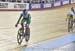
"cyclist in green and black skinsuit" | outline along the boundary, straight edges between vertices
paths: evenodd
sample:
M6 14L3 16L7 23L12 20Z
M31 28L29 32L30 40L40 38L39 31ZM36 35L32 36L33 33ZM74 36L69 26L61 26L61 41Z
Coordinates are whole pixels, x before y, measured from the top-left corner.
M31 15L29 14L27 9L25 9L24 8L23 13L22 12L15 26L17 27L20 21L21 20L21 26L24 31L24 24L23 26L24 22L26 22L26 26L25 24L26 28L25 32L28 32L25 34L26 42L28 43L30 35L30 30L29 26L31 22ZM22 18L22 21L21 19Z

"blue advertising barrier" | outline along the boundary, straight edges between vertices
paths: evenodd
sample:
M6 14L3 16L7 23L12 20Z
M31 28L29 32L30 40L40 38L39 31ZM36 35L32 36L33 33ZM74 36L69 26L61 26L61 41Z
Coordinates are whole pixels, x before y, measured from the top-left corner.
M71 1L73 0L69 0L69 4L71 4Z
M61 7L63 5L63 1L59 1L61 2Z
M30 3L29 5L29 9L31 10L34 9L32 10L40 9L51 8L59 6L62 6L66 4L71 4L72 2L72 0L63 0L61 1L49 3L42 3L34 4Z
M43 7L41 5L43 4L29 4L29 9L41 9Z
M31 10L31 2L29 5L29 9Z
M41 3L41 9L45 8L44 7L43 3Z

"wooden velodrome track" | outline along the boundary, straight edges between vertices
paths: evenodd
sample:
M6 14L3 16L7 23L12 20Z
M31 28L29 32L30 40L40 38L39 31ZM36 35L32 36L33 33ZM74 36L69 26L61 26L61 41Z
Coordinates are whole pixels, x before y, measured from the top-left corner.
M75 4L70 4L72 5L68 5L53 9L49 10L35 11L30 11L30 13L32 17L32 21L30 27L31 31L31 35L30 39L29 44L37 44L47 40L55 39L55 38L67 35L68 34L67 29L67 23L65 19L67 13L71 7L71 6L75 6ZM19 47L18 43L17 45L16 35L17 37L17 32L20 26L20 24L18 28L15 28L14 26L16 23L19 17L21 12L19 11L0 11L0 51L19 51L24 48L26 47Z

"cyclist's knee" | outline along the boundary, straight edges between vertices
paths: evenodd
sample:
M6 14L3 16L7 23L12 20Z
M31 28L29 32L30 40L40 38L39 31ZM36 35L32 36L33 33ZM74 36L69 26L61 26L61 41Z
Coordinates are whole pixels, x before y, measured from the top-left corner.
M25 32L27 33L25 34L30 34L30 28L26 28Z
M29 28L29 24L24 25L27 27L25 28Z

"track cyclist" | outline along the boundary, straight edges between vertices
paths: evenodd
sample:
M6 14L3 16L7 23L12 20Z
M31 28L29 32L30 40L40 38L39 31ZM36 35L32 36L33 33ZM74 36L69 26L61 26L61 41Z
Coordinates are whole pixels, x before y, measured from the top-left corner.
M66 22L68 18L68 32L70 32L70 29L73 33L73 24L75 21L75 11L73 7L71 7L71 9L67 15Z
M23 31L28 32L26 33L25 34L25 40L27 45L30 37L30 27L29 26L31 22L31 15L29 14L27 9L24 9L20 15L20 16L15 26L16 28L21 20L21 27ZM24 23L26 23L25 26L26 30L24 30Z

